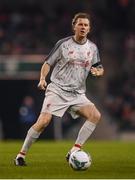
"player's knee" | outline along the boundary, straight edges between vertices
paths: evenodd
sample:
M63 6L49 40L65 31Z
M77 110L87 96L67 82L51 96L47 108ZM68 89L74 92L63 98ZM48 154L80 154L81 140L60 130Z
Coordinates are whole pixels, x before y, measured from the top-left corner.
M52 115L47 113L46 112L44 116L43 114L42 121L43 127L46 127L50 122L52 118Z
M52 115L48 113L41 113L37 122L42 128L45 128L50 122L52 118Z
M97 110L94 114L94 118L96 122L99 122L101 118L101 113L98 111Z
M98 123L99 122L101 118L101 114L96 108L95 106L93 110L90 118L91 118L91 121L95 122L93 123Z

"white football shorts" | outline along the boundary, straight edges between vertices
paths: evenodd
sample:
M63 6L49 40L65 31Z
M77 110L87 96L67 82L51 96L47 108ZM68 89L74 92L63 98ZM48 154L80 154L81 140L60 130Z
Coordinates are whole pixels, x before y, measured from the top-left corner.
M89 104L92 105L94 105L86 96L85 94L80 94L72 92L68 92L63 90L54 84L52 83L50 83L47 87L45 94L45 98L42 106L41 113L45 113L46 112L59 117L62 117L67 110L69 110L68 111L74 119L78 118L79 116L79 114L77 114L77 110L81 107Z

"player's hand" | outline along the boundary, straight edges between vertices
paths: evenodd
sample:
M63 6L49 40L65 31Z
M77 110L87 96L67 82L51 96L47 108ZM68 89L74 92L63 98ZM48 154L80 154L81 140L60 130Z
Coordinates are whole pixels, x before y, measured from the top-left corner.
M46 81L44 80L46 79L40 79L39 83L38 84L38 88L41 90L45 90L47 85Z
M105 69L101 68L92 67L90 71L93 76L99 76L103 75L104 71L104 70Z

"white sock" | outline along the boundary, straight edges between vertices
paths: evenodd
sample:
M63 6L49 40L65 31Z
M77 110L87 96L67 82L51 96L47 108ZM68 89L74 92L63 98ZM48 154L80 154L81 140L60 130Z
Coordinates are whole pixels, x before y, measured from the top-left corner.
M76 140L75 144L82 146L87 140L95 129L96 128L96 124L87 120L86 121L81 128L78 134L77 140Z
M21 157L25 158L25 155L32 144L33 143L37 140L41 133L38 132L33 129L33 127L31 127L28 131L27 135L24 142L20 152L17 156L18 157L16 158Z
M73 146L71 150L70 149L70 153L75 152L73 151L77 151L81 149L81 145L80 147Z

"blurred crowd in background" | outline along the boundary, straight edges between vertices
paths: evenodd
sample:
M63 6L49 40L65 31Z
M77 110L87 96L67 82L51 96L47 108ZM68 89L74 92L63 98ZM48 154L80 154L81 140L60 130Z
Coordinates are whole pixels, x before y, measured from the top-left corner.
M113 120L118 124L119 130L135 130L135 80L134 76L135 72L135 25L134 21L135 17L135 0L56 0L25 0L21 1L13 0L12 1L6 0L0 0L0 54L4 55L15 54L48 54L52 47L58 40L67 36L72 35L71 24L72 19L75 13L80 12L86 12L91 14L91 31L89 38L96 43L99 48L104 67L105 67L105 76L100 85L102 91L104 92L99 93L101 97L103 106L111 116Z
M68 0L64 1L60 0L55 1L49 0L44 1L42 0L37 1L35 0L28 0L20 1L14 0L10 1L6 0L1 0L0 3L0 53L3 54L12 54L21 53L19 54L34 53L39 54L48 52L52 46L57 40L66 36L71 35L71 20L74 14L80 11L87 12L91 14L92 24L92 34L97 41L100 41L101 36L103 31L122 31L123 35L128 35L132 38L134 30L134 9L135 4L134 0L84 0L86 1L78 0Z

